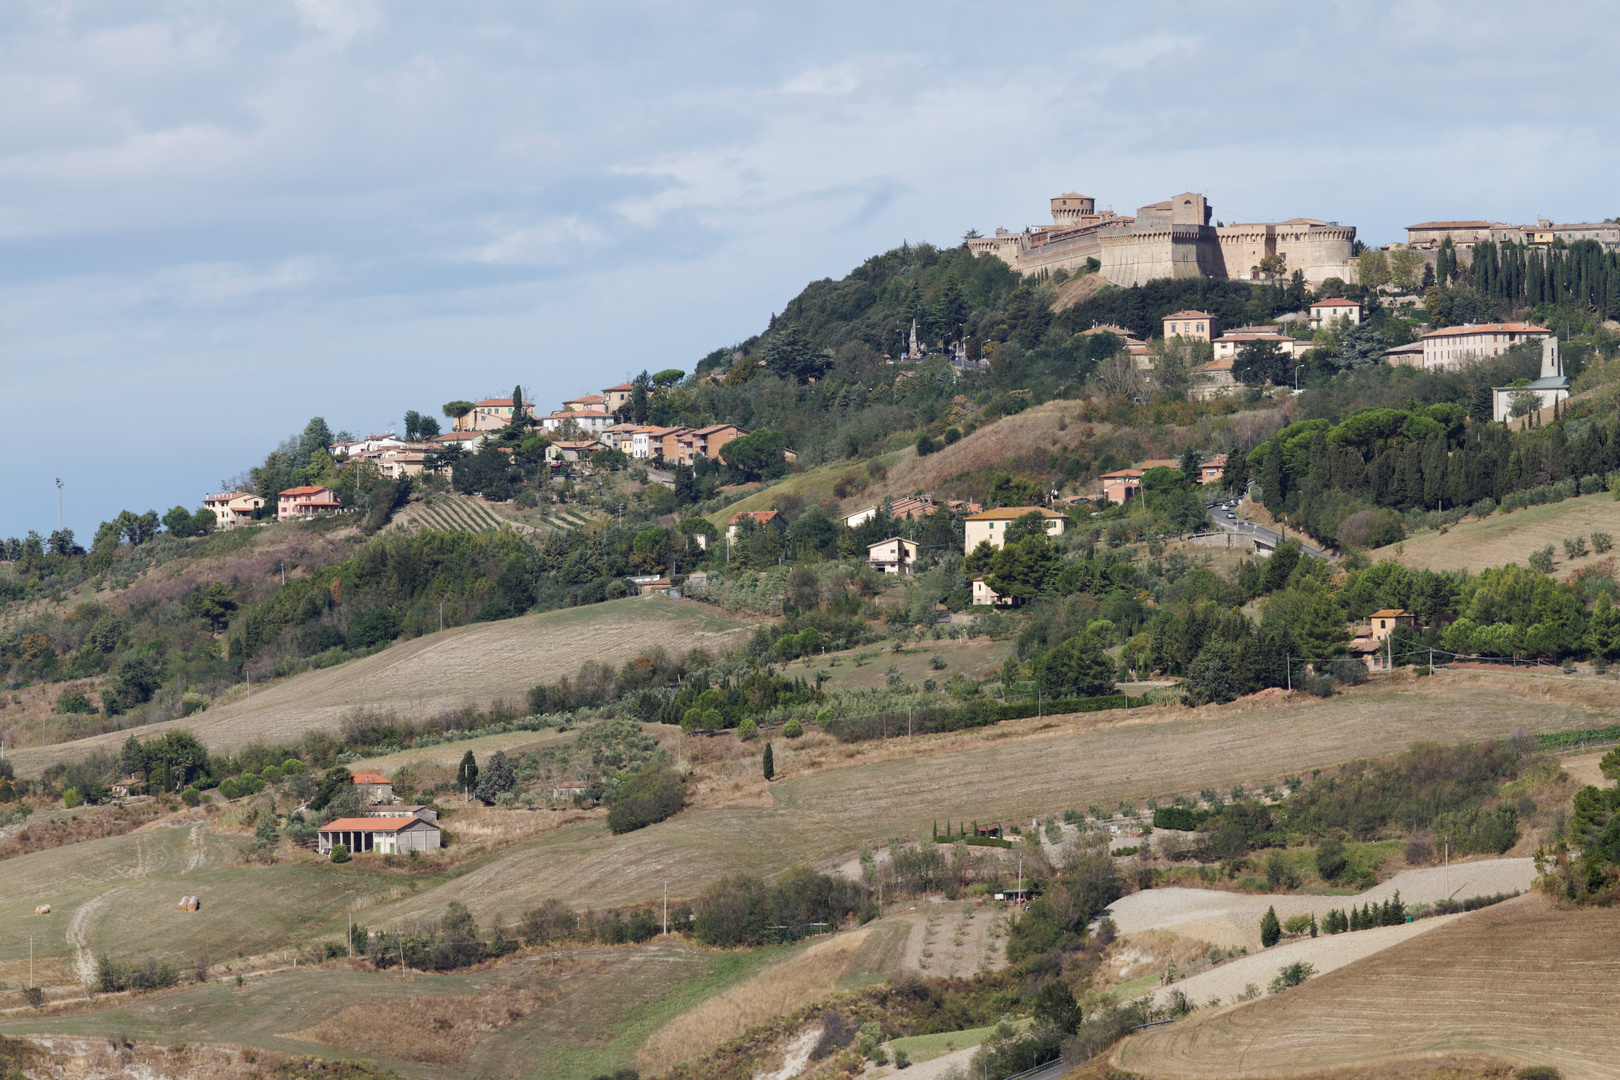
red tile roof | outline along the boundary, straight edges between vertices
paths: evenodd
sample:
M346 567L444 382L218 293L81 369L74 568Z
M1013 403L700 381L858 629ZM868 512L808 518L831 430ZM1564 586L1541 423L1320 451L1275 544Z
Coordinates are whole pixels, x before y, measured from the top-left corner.
M509 396L508 398L499 399L493 398L489 399L485 399L475 403L475 407L503 407L510 408L513 404L512 400Z
M1531 333L1548 334L1551 330L1531 324L1520 322L1496 323L1476 324L1448 327L1421 335L1424 339L1440 337L1463 336L1482 333Z
M1314 302L1310 305L1312 308L1328 306L1361 307L1360 302L1350 300L1340 297L1335 297L1321 300Z
M1044 518L1062 518L1063 515L1043 507L1005 507L982 511L967 516L966 520L992 520L1015 519L1031 513L1039 514Z
M316 494L330 490L321 486L301 486L281 491L279 495L283 497L310 494Z
M1194 318L1210 319L1214 316L1199 311L1187 310L1183 310L1163 317L1163 320Z
M351 776L351 782L357 784L391 784L391 780L377 773L356 773Z
M751 517L757 522L765 522L770 521L778 516L778 512L774 510L766 511L748 511L738 512L731 520L728 524L735 524L745 517Z
M337 819L320 827L319 832L336 832L343 831L366 832L393 832L414 824L434 824L414 816L400 817L346 818Z

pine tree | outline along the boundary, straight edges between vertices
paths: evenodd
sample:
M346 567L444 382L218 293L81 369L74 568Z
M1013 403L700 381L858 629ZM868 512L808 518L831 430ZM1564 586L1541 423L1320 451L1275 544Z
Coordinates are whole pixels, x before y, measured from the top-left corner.
M764 748L762 766L764 779L768 782L774 778L774 761L773 748L771 743L767 742Z
M1262 945L1267 948L1274 946L1281 937L1281 928L1273 905L1271 906L1263 917L1261 923L1261 937Z
M1314 913L1312 913L1309 928L1309 933L1311 938L1316 938L1318 935L1318 924Z

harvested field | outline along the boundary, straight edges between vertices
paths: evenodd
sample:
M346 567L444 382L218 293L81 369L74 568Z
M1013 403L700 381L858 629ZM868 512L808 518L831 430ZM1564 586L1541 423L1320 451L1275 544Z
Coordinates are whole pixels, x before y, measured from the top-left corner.
M1354 895L1318 896L1304 894L1260 895L1175 887L1146 890L1118 899L1105 911L1123 936L1147 930L1166 930L1227 949L1246 947L1252 952L1260 950L1259 922L1268 907L1275 906L1282 922L1295 915L1315 914L1319 918L1329 910L1382 902L1399 892L1404 903L1429 903L1448 897L1459 899L1530 889L1535 873L1532 858L1491 859L1454 863L1449 867L1406 869L1369 890Z
M841 746L822 739L776 741L776 768L783 778L758 794L737 779L738 794L750 804L707 805L645 829L614 837L599 822L565 827L497 854L477 869L437 889L378 910L377 921L423 915L459 898L478 912L515 911L547 896L605 906L651 900L669 880L671 895L693 895L718 876L741 872L771 874L794 862L836 866L863 843L880 845L893 835L922 834L934 820L1010 820L1123 799L1161 798L1332 767L1363 756L1392 754L1419 740L1450 742L1528 731L1593 727L1606 720L1607 704L1585 701L1583 687L1530 685L1507 676L1445 675L1374 682L1343 696L1187 709L1177 706L1008 722L986 730Z
M1529 896L1451 920L1434 930L1312 980L1298 988L1244 1005L1197 1013L1173 1025L1133 1036L1114 1051L1115 1066L1158 1080L1226 1080L1233 1077L1289 1077L1452 1055L1491 1055L1521 1066L1552 1065L1570 1077L1620 1077L1620 1035L1612 1021L1617 1004L1613 974L1620 962L1620 911L1609 909L1557 910L1539 896Z
M701 645L720 652L729 646L741 625L696 602L649 597L628 599L448 630L400 643L370 657L294 676L184 719L97 736L62 745L18 750L11 757L20 775L36 775L53 762L102 748L115 752L132 733L143 737L172 727L189 730L216 752L236 749L255 741L295 741L309 728L335 729L345 711L359 706L395 710L406 716L424 716L471 701L483 704L500 699L521 700L532 685L573 674L584 661L622 662L660 646L676 654Z
M1612 555L1591 554L1571 560L1563 554L1562 540L1579 536L1589 536L1593 530L1620 534L1620 501L1603 492L1505 513L1499 511L1483 519L1465 519L1442 534L1438 529L1420 532L1399 543L1368 552L1370 559L1397 561L1414 568L1476 571L1509 563L1524 564L1531 553L1550 544L1554 548L1554 574L1561 578L1578 569L1612 559Z
M993 903L965 901L953 902L940 900L921 903L905 944L904 967L930 977L967 978L984 971L1005 968L1006 911L1002 906Z

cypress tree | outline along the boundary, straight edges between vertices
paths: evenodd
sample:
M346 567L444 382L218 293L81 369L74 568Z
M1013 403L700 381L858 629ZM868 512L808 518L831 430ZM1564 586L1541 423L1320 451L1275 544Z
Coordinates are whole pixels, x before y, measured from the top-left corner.
M770 782L774 776L774 763L773 748L771 743L767 742L764 749L762 766L764 779Z
M473 751L469 749L465 752L458 769L456 777L457 786L462 788L464 792L469 791L476 786L479 770Z
M1274 946L1281 937L1281 928L1273 905L1271 906L1263 917L1261 924L1261 937L1262 945L1267 948Z

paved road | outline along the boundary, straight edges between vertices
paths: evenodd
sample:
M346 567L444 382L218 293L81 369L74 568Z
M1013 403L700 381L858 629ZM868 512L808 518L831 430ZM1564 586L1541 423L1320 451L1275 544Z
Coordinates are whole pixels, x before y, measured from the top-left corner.
M1278 531L1241 519L1229 519L1225 516L1227 512L1221 503L1206 504L1210 510L1210 518L1221 531L1230 532L1236 535L1255 537L1274 546L1284 538ZM1331 554L1303 542L1296 536L1287 537L1300 542L1305 553L1311 557L1324 560L1332 558Z

